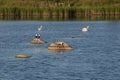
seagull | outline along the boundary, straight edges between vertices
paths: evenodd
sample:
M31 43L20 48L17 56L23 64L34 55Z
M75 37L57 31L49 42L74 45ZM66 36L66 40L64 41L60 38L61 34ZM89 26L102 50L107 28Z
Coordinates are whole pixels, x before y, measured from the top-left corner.
M89 26L82 28L83 33L84 32L87 32L89 30Z
M42 24L38 29L38 31L41 31L42 29Z

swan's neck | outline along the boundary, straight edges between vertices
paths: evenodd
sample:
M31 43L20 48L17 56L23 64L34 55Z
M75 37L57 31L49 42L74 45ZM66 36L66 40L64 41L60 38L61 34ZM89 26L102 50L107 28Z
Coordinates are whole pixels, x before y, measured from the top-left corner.
M87 26L87 30L89 27L90 26Z
M39 27L42 28L42 26Z

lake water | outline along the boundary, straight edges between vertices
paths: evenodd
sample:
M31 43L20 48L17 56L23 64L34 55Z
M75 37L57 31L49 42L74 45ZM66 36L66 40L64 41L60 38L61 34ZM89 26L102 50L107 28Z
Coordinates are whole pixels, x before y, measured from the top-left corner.
M120 21L62 21L57 22L43 21L0 21L0 80L120 80ZM52 42L56 42L57 41L62 41L66 42L71 45L74 49L73 51L67 52L54 52L48 51L48 47ZM48 42L46 44L38 45L34 45L30 43L32 39L33 40L36 33L40 33L41 35L41 39L42 39ZM32 56L32 57L24 59L19 59L15 58L15 56L20 54L24 54ZM90 30L87 32L82 32L81 29L88 25L90 26ZM38 32L37 29L41 24L43 26L42 31Z

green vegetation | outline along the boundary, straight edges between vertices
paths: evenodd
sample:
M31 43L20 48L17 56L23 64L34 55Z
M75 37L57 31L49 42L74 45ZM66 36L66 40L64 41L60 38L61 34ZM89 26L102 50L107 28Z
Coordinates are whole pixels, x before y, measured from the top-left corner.
M35 19L33 18L42 19L50 18L65 19L83 18L89 19L88 20L95 17L95 18L104 17L109 18L120 19L120 0L88 0L0 0L0 18L3 19Z

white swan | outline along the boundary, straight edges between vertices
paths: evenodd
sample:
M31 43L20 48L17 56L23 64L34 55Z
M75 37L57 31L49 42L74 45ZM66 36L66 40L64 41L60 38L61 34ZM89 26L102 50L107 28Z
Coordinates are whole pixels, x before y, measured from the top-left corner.
M42 29L42 24L38 29L38 31L41 31Z
M89 30L89 26L82 28L83 33L84 32L87 32Z

